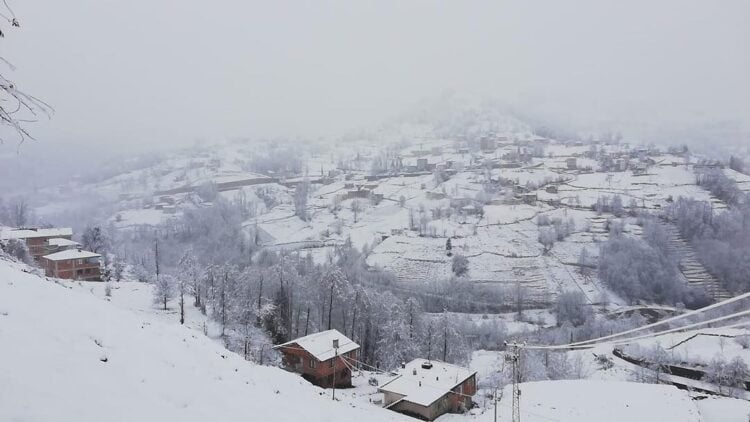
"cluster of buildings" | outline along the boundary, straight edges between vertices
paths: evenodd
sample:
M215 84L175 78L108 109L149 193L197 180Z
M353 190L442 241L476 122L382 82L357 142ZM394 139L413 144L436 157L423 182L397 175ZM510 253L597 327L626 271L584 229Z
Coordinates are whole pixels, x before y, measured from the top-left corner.
M0 228L0 243L6 243L12 240L24 242L34 262L44 269L46 276L51 277L89 281L101 281L101 255L93 252L83 250L80 244L72 240L73 230L69 228Z
M460 366L434 360L416 359L408 363L402 363L401 367L392 378L378 387L377 391L382 394L382 404L385 408L425 420L431 421L444 414L460 412L472 408L472 397L477 391L477 381L476 372ZM360 346L337 330L333 329L309 335L275 346L282 355L282 365L286 370L301 374L303 378L316 385L326 388L343 388L352 387L352 374L359 366L358 354Z

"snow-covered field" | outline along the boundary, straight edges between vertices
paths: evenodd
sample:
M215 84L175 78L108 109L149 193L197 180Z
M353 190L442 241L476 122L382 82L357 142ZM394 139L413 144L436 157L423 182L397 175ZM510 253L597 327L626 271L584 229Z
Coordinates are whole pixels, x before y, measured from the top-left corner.
M367 264L391 271L402 283L424 283L452 277L452 258L446 251L446 240L451 239L454 253L468 257L468 280L502 290L520 284L533 306L544 305L566 290L581 291L590 302L624 303L595 278L580 271L579 260L584 250L591 263L597 259L598 242L608 239L607 222L615 216L597 213L591 208L601 196L620 195L623 206L656 212L681 195L711 202L717 210L726 206L697 184L693 166L699 158L655 153L647 159L625 144L575 144L542 139L541 152L523 162L516 157L533 149L530 129L516 119L494 116L501 124L495 133L507 137L493 152L469 151L458 141L440 136L430 124L401 125L340 142L293 149L301 168L289 178L273 172L260 174L252 165L272 145L247 142L228 142L205 147L176 151L147 165L90 183L75 182L78 193L110 201L112 209L108 219L119 229L164 223L192 207L212 205L192 193L159 194L164 191L251 179L268 179L263 183L220 192L220 198L250 205L244 225L249 237L257 235L263 248L308 251L318 263L325 261L332 250L350 240L355 247L368 250ZM572 222L570 233L546 252L540 242L540 217ZM306 205L307 221L295 215L294 181L312 181ZM592 148L601 157L617 161L626 153L627 170L599 169L600 161L592 157ZM411 169L394 176L377 175L374 169L385 162ZM725 173L744 187L750 177L727 169ZM379 199L352 197L359 188L369 190ZM47 204L42 214L60 212L64 204ZM633 219L624 229L635 237L641 234ZM537 197L536 201L519 196L519 191ZM577 168L569 168L566 160L575 158ZM414 135L420 142L402 142ZM165 199L175 203L163 209ZM436 169L450 169L443 174Z
M220 344L196 330L162 318L155 309L132 311L107 301L85 288L79 288L64 282L57 283L22 271L21 266L0 260L0 401L0 420L32 422L63 421L139 421L162 420L203 421L207 420L322 421L357 420L364 421L409 420L402 415L356 402L332 402L329 395L297 376L276 368L255 365L228 351Z

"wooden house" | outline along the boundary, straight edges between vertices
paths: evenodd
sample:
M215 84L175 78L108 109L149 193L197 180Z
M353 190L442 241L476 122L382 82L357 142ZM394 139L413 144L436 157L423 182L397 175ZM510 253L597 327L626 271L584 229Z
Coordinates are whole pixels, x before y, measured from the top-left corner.
M90 281L101 281L100 266L100 261L101 255L79 249L70 249L43 256L41 259L41 264L45 271L45 276L67 279Z
M383 393L383 403L386 408L425 420L431 421L446 413L455 413L464 411L472 407L472 397L477 391L476 372L466 368L439 361L427 361L423 359L415 359L407 364L403 364L396 377L379 387L378 391Z
M339 387L351 387L351 370L358 358L359 345L336 330L332 329L305 336L273 347L282 353L282 367L289 371L299 373L307 380L316 385L326 388L334 386Z

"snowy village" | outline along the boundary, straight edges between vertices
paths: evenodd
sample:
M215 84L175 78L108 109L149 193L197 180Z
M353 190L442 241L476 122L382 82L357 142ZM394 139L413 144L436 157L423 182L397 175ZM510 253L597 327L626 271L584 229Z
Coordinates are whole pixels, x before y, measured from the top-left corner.
M13 65L0 76L0 421L67 421L248 420L497 422L598 421L733 422L750 420L750 128L743 119L747 88L720 92L718 79L687 96L662 115L652 110L642 122L621 104L631 90L659 105L670 84L639 85L591 91L590 109L566 95L562 106L550 108L560 98L538 94L535 61L493 24L495 17L529 39L535 50L556 58L556 38L578 42L581 51L604 56L597 37L551 19L543 29L535 10L524 4L485 5L482 14L467 5L391 4L223 4L206 17L192 0L180 6L136 1L128 7L93 3L79 14L102 19L69 31L89 51L92 62L49 34L71 7L49 2L34 6L15 1L0 5L3 44L29 64L46 52L62 73L88 65L103 71L80 70L94 89L53 88L39 69L29 72L34 95L20 91L8 78L24 79ZM659 32L667 15L678 25L734 12L709 35L733 52L735 35L746 33L747 4L695 4L695 10L656 6L644 27L656 46L612 32L602 36L658 71L688 60L671 49L675 32ZM454 53L466 60L486 55L474 27L517 59L497 62L500 73L437 67L446 31L465 43ZM423 57L439 77L481 82L481 94L446 90L423 72L375 66L372 53L387 58ZM115 87L111 76L125 71L110 46L153 64L140 86ZM194 60L185 38L200 15L216 31L194 45L217 66ZM622 68L606 63L582 80L547 78L546 91L577 83L584 98L592 77ZM216 81L204 104L175 85L209 76ZM588 17L624 27L624 19L606 6L587 4ZM491 92L498 75L526 87L521 100L507 100L508 86ZM329 70L318 55L372 80L372 87ZM562 5L548 7L573 21L590 22ZM647 5L636 2L621 9L622 16L640 16ZM381 14L394 18L392 33L375 24ZM132 121L107 117L133 106ZM121 100L116 106L96 100L104 91ZM682 119L694 99L701 112ZM584 65L560 55L563 64L582 70ZM421 31L429 35L414 48L411 37ZM95 121L84 131L79 120L90 115ZM409 98L408 107L395 106L399 94ZM317 126L334 121L335 135ZM168 30L159 23L169 16L176 26ZM330 103L317 102L324 86ZM711 109L701 95L717 97ZM440 26L412 18L426 15ZM282 15L292 20L276 29ZM236 94L249 86L253 95ZM430 87L424 96L415 86Z

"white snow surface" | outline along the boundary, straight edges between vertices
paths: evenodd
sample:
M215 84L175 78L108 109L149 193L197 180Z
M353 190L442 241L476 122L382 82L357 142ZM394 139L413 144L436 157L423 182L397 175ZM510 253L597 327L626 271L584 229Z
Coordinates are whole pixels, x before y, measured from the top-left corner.
M334 357L336 353L342 355L351 351L358 349L360 346L337 330L332 329L308 335L277 346L277 348L281 348L295 344L298 345L314 356L317 360L322 362L330 359ZM338 339L339 343L339 350L333 349L333 341Z
M423 368L422 364L428 361L424 359L415 359L405 365L405 368L400 369L397 377L381 386L381 390L395 393L404 396L404 400L424 406L428 406L449 392L454 387L472 376L475 372L459 366L439 361L430 361L431 367L427 369Z
M4 228L6 227L0 229L0 240L15 239L27 239L41 237L72 236L72 228L51 228L29 229L24 229Z
M44 258L52 261L58 261L74 259L84 259L89 258L100 257L101 255L93 252L74 249L70 249L43 256Z
M348 402L333 402L327 392L311 385L298 376L279 369L255 365L228 351L215 341L189 328L161 320L154 312L136 312L120 308L84 290L69 288L74 284L58 282L25 272L26 267L0 259L0 406L0 421L167 421L246 420L269 421L368 421L409 420L402 415L372 406Z
M524 422L574 422L591 421L622 422L645 421L674 422L696 422L705 421L698 409L687 393L672 386L609 381L579 380L567 380L563 381L546 381L525 383L521 383L521 417ZM506 421L511 420L511 388L506 386L498 408L499 420ZM477 420L492 421L492 412L487 412L477 417Z

